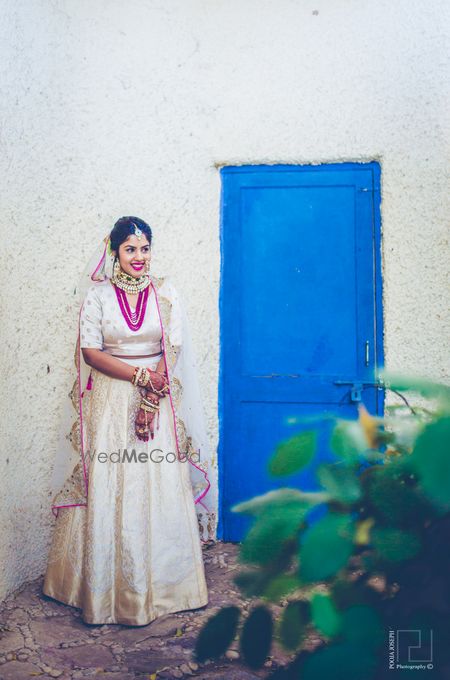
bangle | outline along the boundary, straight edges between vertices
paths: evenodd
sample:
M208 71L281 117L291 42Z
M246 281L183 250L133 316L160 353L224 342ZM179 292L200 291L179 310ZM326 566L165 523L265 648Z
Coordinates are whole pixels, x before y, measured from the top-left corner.
M136 377L135 384L136 386L140 386L141 384L144 372L145 369L143 367L139 367Z
M149 371L145 368L143 368L138 380L137 383L140 387L146 387L150 379L150 375Z
M159 406L157 407L153 405L151 406L143 402L141 402L140 407L143 411L150 412L155 412L159 410Z
M132 383L136 386L145 387L148 383L150 378L150 374L148 370L144 367L136 367L132 379Z
M143 404L144 403L150 406L154 406L157 408L159 408L159 401L157 402L152 401L144 396L140 398Z

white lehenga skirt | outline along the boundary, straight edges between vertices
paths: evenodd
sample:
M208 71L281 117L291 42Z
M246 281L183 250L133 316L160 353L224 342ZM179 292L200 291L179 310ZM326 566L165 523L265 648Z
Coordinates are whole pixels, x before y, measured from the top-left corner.
M163 614L201 607L207 604L208 598L198 523L190 480L189 463L177 460L173 418L169 397L161 398L159 429L155 431L155 438L143 443L134 436L134 419L139 401L138 391L131 383L111 378L93 369L93 385L84 408L84 423L90 448L88 504L84 506L59 509L54 530L43 588L45 594L62 602L82 609L82 620L92 624L118 623L129 625L145 625ZM155 368L158 360L154 357L126 362ZM137 459L123 460L124 448L133 459L133 448ZM139 462L139 453L146 453L149 461Z

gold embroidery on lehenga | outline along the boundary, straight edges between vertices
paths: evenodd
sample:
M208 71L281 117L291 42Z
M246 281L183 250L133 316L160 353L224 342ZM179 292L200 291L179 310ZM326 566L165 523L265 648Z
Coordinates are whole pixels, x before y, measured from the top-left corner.
M77 410L78 412L78 405L79 401L78 392L78 379L75 379L74 383L71 390L69 394L69 397L76 412Z
M138 438L136 434L136 428L135 426L136 416L138 412L141 401L141 391L135 388L132 393L130 400L128 412L127 437L126 441L134 446L138 447L143 443ZM146 392L142 391L144 394Z
M166 358L170 371L173 371L181 349L181 346L171 342L169 331L167 329L169 328L172 310L172 302L166 297L162 295L158 296L161 318L165 334L165 348Z
M108 393L108 386L110 378L96 369L92 369L92 386L91 390L85 392L83 399L83 420L85 439L85 454L91 451L95 435L98 422L103 412ZM88 454L86 457L89 458Z
M63 561L66 555L69 563L77 576L81 578L83 574L83 540L80 540L84 535L86 523L86 512L85 507L80 507L76 512L74 508L60 508L55 524L53 536L48 558L48 564L51 565Z
M80 448L80 421L79 416L74 422L72 426L71 430L67 437L75 451L79 452Z
M172 303L168 298L160 294L158 296L159 307L164 330L165 329L168 328L171 313Z
M199 460L199 453L195 450L191 437L187 435L186 427L184 421L176 414L176 425L177 435L180 451L183 453L189 454L196 466L204 472L208 473L208 466L206 461ZM203 486L206 488L206 481Z
M179 379L174 376L171 381L171 394L173 403L175 408L178 408L182 393L183 389L181 383Z
M198 468L208 474L208 466L207 461L198 460L198 453L193 446L192 437L187 435L186 427L184 422L177 414L175 418L178 443L181 455L188 455ZM215 540L216 522L216 516L213 511L209 512L205 510L204 512L197 510L197 518L200 536L202 540ZM192 491L194 498L198 498L207 487L209 482L204 478L199 478L191 482Z
M172 345L169 339L166 344L166 358L167 356L169 366L171 371L174 369L178 356L180 350L180 346Z
M71 513L63 508L58 511L58 516L54 526L51 545L48 556L48 564L52 564L61 560L65 553L68 540L68 526L71 520Z
M73 469L69 477L67 477L61 489L54 497L52 501L52 506L61 506L80 505L86 503L85 484L83 466L80 459ZM80 419L78 410L79 402L78 396L79 390L79 382L77 376L68 395L77 414L70 431L66 436L75 451L80 455L81 439ZM76 346L74 359L78 369L78 343ZM64 523L60 521L60 526Z
M89 522L86 528L85 541L85 578L90 590L97 595L107 592L113 587L113 569L114 547L118 544L120 519L116 517L113 523L114 538L113 542L106 526L102 524L101 528L94 522ZM108 450L97 451L97 440L102 428L102 423L107 405L111 402L110 390L114 380L99 371L92 369L92 388L88 393L87 401L83 401L85 441L85 457L90 461L89 465L94 464L94 457L103 452L108 455L112 452ZM116 434L117 425L115 420L111 419L111 424L108 430L108 440L118 447L123 441L117 439ZM93 491L94 515L96 514L96 503L99 508L102 502L100 496L101 490ZM120 465L117 469L117 482L120 489L123 472ZM99 462L100 479L106 464ZM105 521L110 522L111 518L107 517Z
M73 513L73 509L67 509L67 514L71 514L69 510L72 510L73 520L71 527L71 531L68 549L68 558L75 573L82 579L83 573L83 566L84 544L83 540L80 541L80 534L84 538L86 530L86 507L81 507L76 509L76 514Z
M121 471L120 488L120 502L116 502L115 511L115 527L122 526L122 532L118 537L115 533L115 542L118 549L117 560L117 567L131 591L140 594L145 594L150 589L151 567L150 545L151 541L150 533L151 529L150 520L150 503L149 492L140 497L139 508L139 516L149 518L147 522L132 521L123 526L122 506L132 507L136 493L134 488L124 484L123 471ZM136 437L134 424L137 410L140 402L139 390L134 388L128 396L128 423L127 444L136 448L137 455L142 450L146 450L146 444Z
M84 474L81 461L74 468L70 476L66 480L63 487L53 498L52 505L58 506L63 505L74 505L86 503Z
M74 353L74 363L77 370L78 372L79 364L79 346L80 342L78 337L77 340Z

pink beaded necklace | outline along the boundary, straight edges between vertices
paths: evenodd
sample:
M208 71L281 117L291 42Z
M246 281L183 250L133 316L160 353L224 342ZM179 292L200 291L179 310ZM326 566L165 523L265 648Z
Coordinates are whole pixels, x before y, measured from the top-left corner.
M114 284L114 287L120 308L123 316L130 330L134 331L138 331L142 325L145 315L150 286L148 286L143 290L139 292L136 307L134 311L131 310L125 291Z

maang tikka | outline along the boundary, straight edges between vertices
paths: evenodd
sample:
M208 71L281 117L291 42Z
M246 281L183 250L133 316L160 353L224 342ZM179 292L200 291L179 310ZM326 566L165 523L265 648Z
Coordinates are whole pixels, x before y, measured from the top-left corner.
M140 240L142 236L142 231L132 220L131 223L135 228L134 235Z

